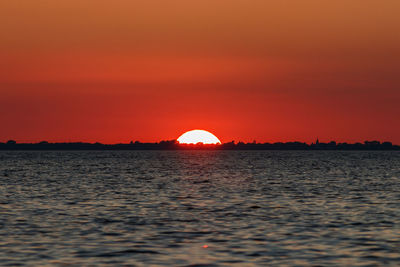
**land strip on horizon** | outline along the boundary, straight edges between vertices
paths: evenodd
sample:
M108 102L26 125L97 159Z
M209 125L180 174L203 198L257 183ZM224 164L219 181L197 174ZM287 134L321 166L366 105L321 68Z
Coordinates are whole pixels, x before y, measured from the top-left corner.
M260 143L255 143L231 142L219 144L204 144L200 143L196 144L179 144L176 140L162 141L155 143L143 143L138 141L134 142L114 144L90 143L81 142L61 143L51 143L44 141L37 143L18 143L10 139L7 143L0 143L0 150L201 150L205 149L210 150L400 150L400 145L394 145L390 142L370 141L366 141L362 143L337 143L334 141L327 143L318 142L309 144L303 142L293 141L295 142Z

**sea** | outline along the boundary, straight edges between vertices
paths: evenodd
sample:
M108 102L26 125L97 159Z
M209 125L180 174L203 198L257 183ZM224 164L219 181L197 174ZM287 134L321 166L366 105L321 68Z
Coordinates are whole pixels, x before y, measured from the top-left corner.
M0 266L247 266L400 266L400 151L218 151L0 151Z

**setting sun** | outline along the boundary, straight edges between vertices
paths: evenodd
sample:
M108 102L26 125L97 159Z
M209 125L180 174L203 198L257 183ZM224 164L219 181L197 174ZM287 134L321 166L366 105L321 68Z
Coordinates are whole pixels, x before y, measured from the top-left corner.
M204 130L193 130L186 132L180 136L177 140L180 144L195 144L199 143L208 144L219 144L221 143L219 139L216 136L209 132Z

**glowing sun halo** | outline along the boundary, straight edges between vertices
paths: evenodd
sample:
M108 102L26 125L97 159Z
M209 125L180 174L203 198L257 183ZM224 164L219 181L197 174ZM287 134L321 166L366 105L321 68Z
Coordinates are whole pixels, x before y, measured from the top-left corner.
M208 144L219 144L221 143L219 139L216 136L209 132L204 130L193 130L186 132L180 136L177 140L180 144L195 144L199 143Z

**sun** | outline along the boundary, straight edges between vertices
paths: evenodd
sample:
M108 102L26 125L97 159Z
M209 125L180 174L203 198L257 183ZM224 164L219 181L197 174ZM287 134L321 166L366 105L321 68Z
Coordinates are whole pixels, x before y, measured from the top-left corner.
M221 144L220 140L214 135L211 133L207 131L203 130L193 130L186 132L180 136L177 140L180 144L195 144L199 143L208 144Z

